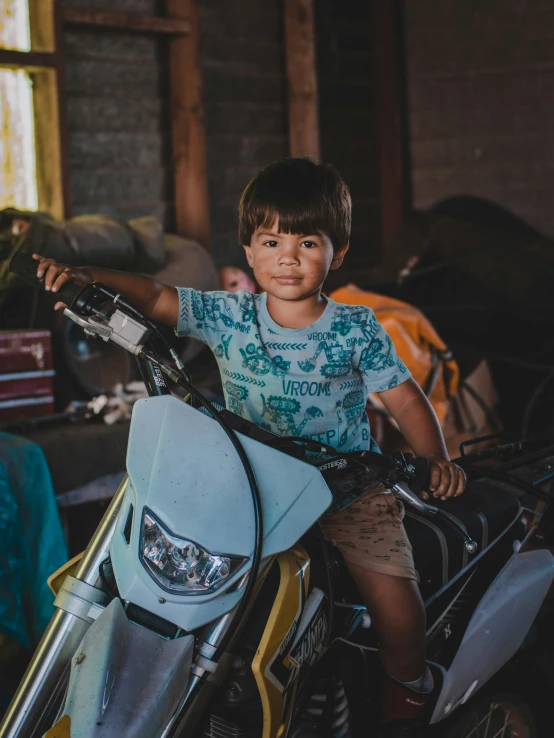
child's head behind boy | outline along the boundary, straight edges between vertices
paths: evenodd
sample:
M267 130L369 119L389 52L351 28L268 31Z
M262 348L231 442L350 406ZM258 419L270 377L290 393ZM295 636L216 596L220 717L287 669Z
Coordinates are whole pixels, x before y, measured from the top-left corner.
M280 317L297 324L300 307L305 320L309 322L323 311L325 302L321 295L321 288L329 271L340 267L349 246L351 222L351 200L348 188L334 167L318 163L308 158L290 158L269 165L253 178L244 191L239 206L239 238L245 250L248 262L261 289L267 293L268 308L278 323Z

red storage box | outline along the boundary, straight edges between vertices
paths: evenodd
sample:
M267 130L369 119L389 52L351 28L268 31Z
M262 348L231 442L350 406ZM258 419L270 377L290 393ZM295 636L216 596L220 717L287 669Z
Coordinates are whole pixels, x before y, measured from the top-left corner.
M43 370L45 371L24 372L4 374L0 373L0 401L25 397L52 396L52 378L54 374L53 370Z
M48 397L20 398L12 400L8 400L0 401L0 424L6 423L19 420L46 416L54 413L53 395Z
M49 331L41 330L13 330L9 331L0 331L0 373L10 373L32 371L52 370L52 362L51 335Z
M52 363L51 334L47 331L22 331L0 331L0 423L21 419L43 416L53 413L53 392L52 379L54 374Z

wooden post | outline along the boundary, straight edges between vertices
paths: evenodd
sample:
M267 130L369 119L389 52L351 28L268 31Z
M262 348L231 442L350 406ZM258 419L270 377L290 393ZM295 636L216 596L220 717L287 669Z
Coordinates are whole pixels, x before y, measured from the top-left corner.
M198 0L167 0L167 17L190 21L190 34L186 36L172 37L169 42L170 48L170 82L173 159L175 190L176 229L178 234L196 240L208 249L210 234L206 144L202 89L202 79L199 40L200 30Z
M66 77L65 62L65 52L63 36L62 13L61 0L53 0L54 24L56 63L56 85L59 140L59 156L63 196L64 218L71 218L71 189L69 159L69 137L67 115Z
M285 49L288 96L289 148L290 156L311 156L319 160L320 150L317 79L314 23L314 9L313 0L284 0Z
M65 77L65 57L62 33L60 0L30 0L29 9L31 32L31 52L28 56L29 72L33 81L33 97L38 205L40 210L46 211L59 219L70 218L71 199L69 169L68 136L66 112ZM33 68L32 63L41 57L43 63Z
M400 74L400 33L401 29L399 0L373 0L371 4L372 10L372 39L375 52L375 91L378 159L379 166L382 256L386 255L385 250L397 233L405 215L408 189L407 185L404 140L403 99Z

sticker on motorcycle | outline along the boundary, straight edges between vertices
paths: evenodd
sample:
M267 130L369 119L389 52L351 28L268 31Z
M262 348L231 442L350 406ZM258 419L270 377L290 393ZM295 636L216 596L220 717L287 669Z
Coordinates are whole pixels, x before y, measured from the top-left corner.
M339 458L341 459L334 460L323 465L319 467L320 472L333 468L341 469L345 468L348 464L347 460L343 458Z
M289 655L290 660L294 662L299 668L304 664L310 665L316 662L320 656L323 649L328 631L328 624L326 614L322 603L319 611Z

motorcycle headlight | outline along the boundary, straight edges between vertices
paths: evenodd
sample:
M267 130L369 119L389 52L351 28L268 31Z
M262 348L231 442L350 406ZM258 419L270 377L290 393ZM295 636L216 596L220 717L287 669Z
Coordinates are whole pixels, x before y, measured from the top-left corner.
M164 589L177 594L207 594L219 588L247 559L240 557L210 553L194 542L181 538L170 533L152 513L145 508L143 515L140 549L141 560L150 574Z

